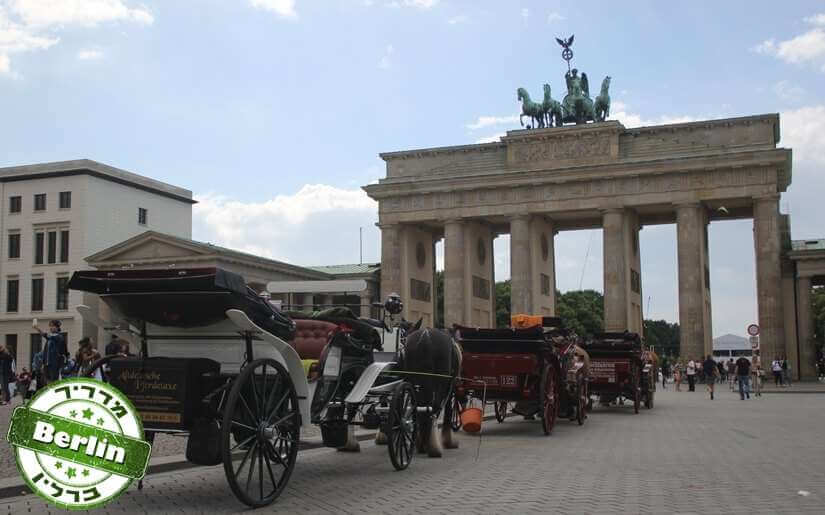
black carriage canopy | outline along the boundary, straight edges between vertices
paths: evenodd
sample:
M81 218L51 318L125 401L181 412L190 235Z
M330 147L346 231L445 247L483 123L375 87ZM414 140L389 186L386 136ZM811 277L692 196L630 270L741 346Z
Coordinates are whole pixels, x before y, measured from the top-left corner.
M593 338L585 342L583 346L587 352L598 351L642 351L642 342L639 334L630 332L606 332L596 334Z
M493 329L464 327L455 325L455 338L461 345L465 352L492 353L523 352L537 352L549 345L544 336L543 328L538 326L524 329L506 328Z
M145 321L156 325L170 327L196 327L214 324L226 318L225 312L229 309L239 309L246 313L255 324L280 338L292 340L295 330L294 322L248 286L240 275L218 268L195 268L189 269L119 270L81 271L74 273L68 285L69 289L98 294L128 319Z

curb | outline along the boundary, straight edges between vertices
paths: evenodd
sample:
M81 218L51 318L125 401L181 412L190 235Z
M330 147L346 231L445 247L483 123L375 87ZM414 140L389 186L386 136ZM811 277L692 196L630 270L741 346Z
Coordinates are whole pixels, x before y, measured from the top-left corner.
M201 467L201 465L196 465L186 461L184 455L175 455L160 457L151 460L146 472L146 476L162 473L193 468ZM33 494L26 484L19 483L7 484L13 480L19 481L19 478L8 478L5 480L0 480L0 485L6 484L8 486L0 486L0 500L5 502L14 498ZM299 443L298 453L321 448L325 448L320 437L313 437ZM375 434L373 430L368 431L362 430L356 432L356 438L359 442L373 439ZM490 420L495 418L494 414L484 415L483 420Z

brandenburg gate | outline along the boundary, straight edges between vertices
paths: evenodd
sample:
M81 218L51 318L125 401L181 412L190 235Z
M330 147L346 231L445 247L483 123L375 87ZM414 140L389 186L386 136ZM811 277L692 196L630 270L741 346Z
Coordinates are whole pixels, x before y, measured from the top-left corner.
M681 356L694 357L711 353L712 343L707 224L718 219L753 219L759 319L762 355L786 354L780 240L784 221L779 212L779 198L791 182L792 150L779 147L779 115L771 114L628 129L615 120L590 123L509 131L499 142L383 153L387 176L364 190L378 202L382 244L381 295L397 291L405 301L405 317L433 324L435 309L434 278L434 244L443 237L445 257L445 324L495 327L493 240L499 234L510 233L512 313L555 314L554 235L560 231L603 228L605 330L642 332L642 290L639 232L645 224L677 224L679 322L681 330ZM568 91L576 74L568 72Z

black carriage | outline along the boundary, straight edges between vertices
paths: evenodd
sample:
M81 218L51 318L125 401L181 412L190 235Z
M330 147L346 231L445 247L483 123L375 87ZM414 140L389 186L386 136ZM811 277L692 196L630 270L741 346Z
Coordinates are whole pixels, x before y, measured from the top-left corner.
M632 401L635 413L639 412L642 402L649 409L653 407L657 375L655 355L645 347L639 335L635 333L624 332L622 333L601 333L585 343L584 347L590 358L589 408L593 407L593 395L597 398L600 404L606 406L613 404L623 405L626 400Z

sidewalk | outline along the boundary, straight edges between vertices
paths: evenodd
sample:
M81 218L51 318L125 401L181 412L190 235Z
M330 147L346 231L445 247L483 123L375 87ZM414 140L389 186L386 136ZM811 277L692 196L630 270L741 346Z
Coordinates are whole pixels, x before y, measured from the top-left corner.
M796 393L825 393L825 382L815 381L805 381L793 382L790 387L776 387L771 376L771 382L764 381L762 391L764 393L787 393L791 394Z

